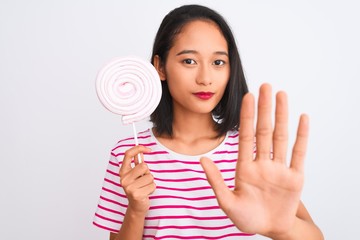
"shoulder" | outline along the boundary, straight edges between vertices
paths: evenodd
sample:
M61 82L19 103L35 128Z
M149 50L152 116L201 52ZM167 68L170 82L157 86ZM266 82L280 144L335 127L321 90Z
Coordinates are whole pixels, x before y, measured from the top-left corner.
M118 156L120 153L120 155L123 153L128 149L135 146L135 136L129 136L120 140L115 144L111 150L112 155ZM138 132L137 135L137 137L139 145L148 145L148 143L152 141L152 136L151 131L150 129L146 129L146 130Z
M232 130L227 132L227 137L234 138L236 138L240 135L239 134L238 130Z
M238 140L239 134L237 130L235 131L228 131L224 141L225 143L238 144Z
M232 153L236 154L238 151L238 137L239 135L237 131L228 131L224 139L214 152L215 155L222 154L227 154Z

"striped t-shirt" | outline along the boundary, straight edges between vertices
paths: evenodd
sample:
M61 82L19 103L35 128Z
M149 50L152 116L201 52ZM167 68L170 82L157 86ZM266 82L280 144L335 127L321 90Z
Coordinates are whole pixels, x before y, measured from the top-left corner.
M138 144L151 148L152 152L144 154L144 160L147 164L154 178L156 189L150 196L150 208L145 219L143 239L234 239L251 238L251 234L243 233L239 231L219 207L213 191L208 182L199 160L201 156L189 156L176 153L168 149L158 142L150 129L138 134ZM126 150L134 146L134 138L127 138L118 142L112 150L99 201L93 223L97 226L112 232L118 232L122 224L128 203L127 198L120 184L119 170ZM230 188L234 187L235 170L238 152L238 132L228 132L222 143L212 151L203 155L211 158L220 170L226 183Z

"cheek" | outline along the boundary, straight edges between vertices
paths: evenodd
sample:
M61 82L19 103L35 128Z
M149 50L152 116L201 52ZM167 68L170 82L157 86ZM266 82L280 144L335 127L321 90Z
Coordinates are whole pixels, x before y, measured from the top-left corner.
M185 71L180 68L169 68L167 72L167 83L171 92L176 91L176 92L185 90L191 86L193 77L191 73L189 71Z
M173 98L176 93L175 88L176 90L176 82L174 85L174 82L167 80L168 82L168 88L171 96L172 96Z
M170 94L172 97L177 99L180 96L185 94L182 94L184 86L185 83L183 81L179 81L182 79L172 78L168 78L167 81L168 87Z
M219 84L220 99L219 100L220 102L221 97L222 98L226 88L229 81L229 79L225 80L220 83Z
M227 71L225 74L224 72L221 76L220 75L218 79L220 79L219 83L219 87L224 90L225 90L226 87L229 81L230 75Z

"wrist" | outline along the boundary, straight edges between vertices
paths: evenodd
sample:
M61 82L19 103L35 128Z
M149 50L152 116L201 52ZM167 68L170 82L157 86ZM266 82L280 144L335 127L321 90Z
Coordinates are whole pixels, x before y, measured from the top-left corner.
M311 221L311 222L306 221L297 217L296 217L294 222L293 224L288 230L281 233L275 234L269 237L274 240L301 240L305 239L310 240L323 240L324 238L321 232L317 226Z
M144 210L140 210L136 208L131 207L131 205L129 205L126 211L126 214L130 216L128 217L137 218L145 218L145 217L147 213L148 212Z
M275 231L271 231L264 235L267 237L273 240L293 240L297 239L296 236L296 232L297 226L301 220L297 217L295 217L294 221L290 224L288 226L282 225L282 226L277 228Z
M133 209L129 207L126 211L126 215L127 215L132 218L140 219L144 219L146 215L147 211L141 211Z
M116 240L125 239L134 239L138 240L142 239L143 232L144 228L144 224L145 220L146 212L141 211L134 209L129 205L126 211L124 219L118 234Z

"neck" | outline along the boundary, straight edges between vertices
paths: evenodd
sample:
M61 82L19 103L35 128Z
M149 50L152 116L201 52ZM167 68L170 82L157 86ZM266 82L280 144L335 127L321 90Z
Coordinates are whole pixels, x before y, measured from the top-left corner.
M206 153L215 148L222 142L225 136L219 137L217 132L215 129L214 121L212 117L211 113L196 113L188 112L174 111L173 126L172 124L173 136L168 136L164 135L160 136L158 134L157 138L163 145L175 152L188 155L200 155Z
M211 114L180 114L182 113L176 114L176 112L174 116L173 127L173 138L182 139L186 139L192 141L197 139L208 138L216 138L218 134L215 129L214 121Z

